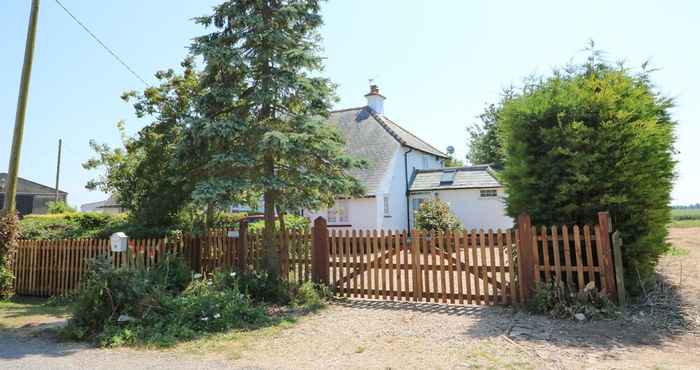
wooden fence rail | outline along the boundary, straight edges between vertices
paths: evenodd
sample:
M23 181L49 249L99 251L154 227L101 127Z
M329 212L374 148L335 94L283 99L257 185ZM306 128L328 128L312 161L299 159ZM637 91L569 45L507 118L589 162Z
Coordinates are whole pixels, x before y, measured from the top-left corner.
M318 218L311 229L302 232L294 231L278 236L282 276L293 282L300 283L311 280L331 285L338 296L347 297L461 304L519 304L527 301L538 283L557 281L580 290L592 281L601 292L617 299L617 284L609 235L610 231L607 213L600 213L597 225L532 226L528 215L518 217L518 228L503 230L465 230L458 232L432 234L419 231L353 230L328 230L324 219ZM129 253L111 253L109 240L20 241L15 260L16 290L19 295L51 296L63 294L78 288L87 271L87 260L101 255L109 257L114 266L152 267L160 261L166 253L174 253L184 258L194 272L208 274L220 269L234 269L238 271L260 271L263 252L260 232L250 232L243 221L237 234L229 234L227 229L218 229L204 236L186 235L177 240L159 239L129 240Z

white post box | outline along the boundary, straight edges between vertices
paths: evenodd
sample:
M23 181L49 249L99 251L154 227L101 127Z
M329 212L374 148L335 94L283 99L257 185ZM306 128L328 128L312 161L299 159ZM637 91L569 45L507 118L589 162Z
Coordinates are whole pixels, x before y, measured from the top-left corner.
M126 252L128 247L128 236L122 232L118 232L113 234L110 238L111 250L113 252Z

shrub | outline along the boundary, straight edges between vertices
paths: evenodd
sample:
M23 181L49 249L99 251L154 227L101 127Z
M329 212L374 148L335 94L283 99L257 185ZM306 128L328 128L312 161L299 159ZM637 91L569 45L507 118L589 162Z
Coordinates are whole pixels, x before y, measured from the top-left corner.
M625 285L634 293L640 292L640 283L653 282L656 261L666 250L667 225L670 220L669 202L674 174L674 122L669 114L674 102L658 94L646 73L633 74L623 67L612 67L595 61L594 55L588 63L557 72L552 77L529 83L525 89L504 103L499 115L499 128L506 156L505 167L501 173L507 195L507 212L514 217L523 211L531 214L534 223L540 225L594 223L598 211L610 211L613 227L620 232L624 242Z
M4 262L0 259L0 301L6 300L12 297L14 293L14 283L15 277L11 270L4 266Z
M576 292L576 289L554 281L549 283L540 283L536 286L534 295L529 304L529 310L540 314L547 314L555 318L570 319L575 319L577 314L583 314L586 319L594 318L592 319L613 318L619 316L619 312L614 304L605 296L599 293L595 288L595 283L590 283L580 292Z
M437 231L446 232L461 229L462 225L455 215L451 212L447 203L439 199L435 198L422 203L415 215L416 227L421 230L439 232Z
M309 229L310 225L310 221L306 218L302 216L288 214L284 216L286 229L289 231L304 231ZM249 226L249 230L252 232L261 232L264 228L264 221L260 220L252 223ZM280 229L280 224L278 219L275 223L276 228Z
M85 213L69 213L42 215L28 215L21 222L21 237L25 239L40 240L83 239L104 239L119 231L125 232L129 237L134 239L163 237L168 236L177 236L180 232L180 225L169 227L145 226L131 222L126 214L108 214L87 212Z
M320 309L325 305L325 300L332 297L332 292L327 286L315 284L311 282L304 282L293 294L292 301L292 305L306 310L313 311Z
M221 212L216 215L215 227L222 227L237 228L241 220L247 217L247 213L241 213L243 212L235 213L225 212Z
M4 300L10 298L14 293L14 285L13 283L15 278L11 270L12 262L17 245L17 241L19 232L19 225L18 218L14 215L8 215L0 214L0 300Z
M48 209L48 213L51 214L76 213L76 209L68 205L66 202L62 201L51 201L47 203Z
M250 297L255 303L266 303L282 305L290 304L291 299L289 283L281 279L273 277L265 272L252 272L244 274L238 274L234 272L223 271L214 274L213 282L219 287L223 288L230 287L234 287L242 293Z
M169 255L158 268L150 270L138 269L114 268L109 258L101 257L89 261L89 269L83 287L75 296L71 306L72 317L66 329L68 336L75 339L85 339L97 336L104 331L106 325L117 324L120 317L125 318L143 319L151 314L161 314L167 311L168 295L179 293L188 283L190 274L189 269L181 259Z
M248 274L240 277L236 273L221 271L206 279L199 275L190 282L190 271L181 259L169 256L162 265L149 270L114 268L107 259L96 259L90 262L90 268L84 288L76 294L71 305L72 317L62 334L70 339L93 340L103 346L114 346L140 344L167 346L183 340L189 340L206 334L237 328L251 328L271 322L263 303L287 303L291 300L288 283L272 279L263 274ZM306 307L319 307L319 300L305 287L297 300Z

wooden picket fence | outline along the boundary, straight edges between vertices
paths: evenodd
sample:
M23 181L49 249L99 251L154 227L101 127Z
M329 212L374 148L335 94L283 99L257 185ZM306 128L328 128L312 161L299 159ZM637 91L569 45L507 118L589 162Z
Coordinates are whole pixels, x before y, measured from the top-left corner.
M600 213L597 225L534 227L526 214L519 217L517 229L497 230L475 230L434 234L418 231L350 230L329 232L325 219L318 218L310 230L279 235L279 248L282 276L296 283L311 281L328 284L342 297L462 304L520 304L530 299L537 283L558 282L580 290L593 281L597 289L613 298L617 298L622 278L619 245L614 256L610 240L610 228L607 213ZM204 236L185 235L177 240L160 239L130 240L128 253L111 253L108 240L20 241L14 264L16 292L21 295L48 296L65 294L78 288L87 271L87 260L99 256L108 256L114 265L147 268L154 266L169 252L182 256L194 272L208 274L220 269L233 269L237 271L259 271L262 267L262 237L259 232L249 232L246 222L242 222L239 230L229 236L227 229L217 229Z
M515 304L528 302L539 283L557 282L580 292L591 283L599 291L618 301L624 298L623 278L620 245L614 250L617 263L613 263L613 249L610 242L610 226L607 212L600 212L597 225L540 227L540 233L526 213L518 217L518 229L500 230L475 230L444 234L428 234L414 230L410 233L395 231L334 231L329 234L325 227L325 221L315 223L314 228L325 235L314 236L314 264L322 274L312 280L327 283L336 289L336 294L345 297L467 304ZM324 255L329 250L329 258Z
M115 267L128 266L136 268L151 268L161 261L167 252L181 256L195 273L209 274L219 269L233 269L239 271L260 271L262 256L262 236L258 233L246 234L245 241L238 237L227 237L227 230L217 229L204 236L185 235L180 239L170 240L166 238L158 239L129 240L128 252L122 253L111 252L109 240L103 239L68 240L50 240L44 241L20 240L14 259L15 287L17 294L29 296L52 296L66 294L76 289L86 274L88 268L87 261L98 256L107 256ZM282 275L293 282L302 283L311 279L311 232L290 232L285 239L280 236L280 245L288 246L287 257L281 256L283 267ZM241 254L243 244L246 252Z
M166 251L173 251L173 247L168 247L165 239L129 240L130 253L117 253L111 252L109 240L67 240L45 241L20 240L14 259L15 287L17 294L32 296L48 296L61 295L72 291L78 287L87 271L87 261L98 256L107 256L112 262L115 267L124 266L152 267L160 261Z

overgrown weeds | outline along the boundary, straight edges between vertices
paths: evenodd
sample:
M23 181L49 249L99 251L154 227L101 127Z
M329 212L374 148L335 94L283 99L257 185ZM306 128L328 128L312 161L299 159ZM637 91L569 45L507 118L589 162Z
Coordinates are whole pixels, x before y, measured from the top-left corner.
M109 260L97 259L90 262L90 270L84 288L76 294L71 305L72 317L63 332L65 338L94 341L103 346L141 345L163 347L215 333L220 333L235 329L252 329L273 324L283 319L284 313L293 309L305 312L315 310L323 306L323 301L328 289L306 283L298 287L259 273L240 275L232 271L219 271L207 277L198 274L192 275L182 260L174 256L169 256L154 269L113 268Z
M578 292L573 287L567 286L559 282L551 282L549 283L540 283L535 290L535 294L528 307L530 311L541 314L546 314L555 318L583 320L592 319L607 319L619 317L621 313L616 305L609 300L606 296L599 293L593 282L589 283L582 291Z

